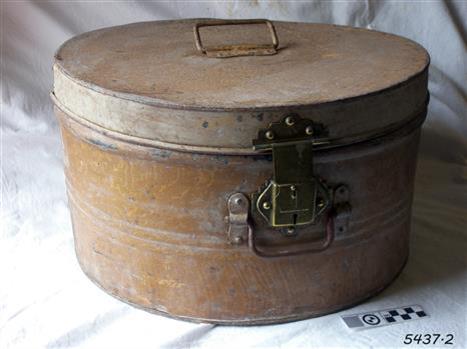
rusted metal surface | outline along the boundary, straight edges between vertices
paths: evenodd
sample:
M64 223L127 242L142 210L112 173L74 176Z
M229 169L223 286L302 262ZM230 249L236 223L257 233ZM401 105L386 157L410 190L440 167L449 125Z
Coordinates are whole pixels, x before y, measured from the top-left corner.
M66 178L77 257L84 272L99 286L119 299L152 312L184 319L226 324L260 324L290 321L324 314L355 304L380 291L396 277L407 259L413 184L421 122L426 117L428 56L420 46L402 38L386 34L337 26L274 22L281 44L276 55L235 57L224 59L209 58L197 52L193 39L195 19L135 24L92 32L69 41L56 53L54 99L64 144ZM311 208L315 214L301 225L294 221L279 229L259 211L272 209L273 197L261 203L254 194L266 183L272 183L274 169L284 169L279 175L285 174L286 212ZM312 207L300 207L296 198L302 180L287 181L297 174L288 170L296 164L298 169L309 163L300 173L312 175L326 196L322 201L309 184ZM293 142L287 156L274 158L269 151L254 150L251 144L261 130L267 148L278 146L270 132L286 132L280 141ZM233 34L212 26L203 35L210 42L235 39ZM255 45L257 29L247 29L243 38ZM295 143L297 135L307 142L306 151ZM303 120L303 128L294 128L294 121Z

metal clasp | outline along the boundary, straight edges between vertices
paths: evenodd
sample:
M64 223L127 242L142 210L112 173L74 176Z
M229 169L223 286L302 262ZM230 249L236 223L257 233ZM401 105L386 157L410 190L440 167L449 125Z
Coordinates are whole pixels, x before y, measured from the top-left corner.
M295 226L315 223L318 216L322 214L330 205L330 193L326 187L313 173L313 139L322 135L325 130L323 126L307 119L302 118L295 114L289 114L282 121L270 124L268 128L259 131L258 138L252 142L255 150L272 150L273 162L273 178L252 198L255 209L264 217L271 227L286 228L289 232L294 230Z
M323 238L317 241L308 242L300 244L295 244L284 246L265 246L258 243L255 231L250 221L249 212L250 203L247 197L241 193L235 193L230 196L228 202L229 217L228 215L225 220L229 223L228 234L230 244L240 245L247 241L249 249L256 255L260 257L286 257L321 252L329 248L335 239L344 235L348 229L349 219L351 212L351 207L349 203L349 191L346 185L340 185L331 190L333 199L332 207L327 212L325 220L325 233Z

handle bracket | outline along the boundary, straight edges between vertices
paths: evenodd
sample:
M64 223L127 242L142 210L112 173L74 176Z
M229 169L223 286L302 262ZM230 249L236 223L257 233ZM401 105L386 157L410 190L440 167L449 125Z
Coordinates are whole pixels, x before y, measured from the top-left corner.
M263 19L250 19L248 20L219 20L199 22L196 23L193 28L196 46L199 51L209 57L218 58L225 58L239 56L249 56L272 55L277 54L278 42L277 34L273 24L271 21ZM256 44L247 44L225 45L208 48L205 47L202 42L199 29L202 27L215 26L238 25L249 25L252 24L266 24L270 32L272 43L268 44L254 45Z
M239 245L248 239L249 232L251 229L249 222L249 218L250 202L248 198L242 193L233 193L228 199L228 208L229 216L225 217L229 225L228 232L228 238L230 243L234 245Z

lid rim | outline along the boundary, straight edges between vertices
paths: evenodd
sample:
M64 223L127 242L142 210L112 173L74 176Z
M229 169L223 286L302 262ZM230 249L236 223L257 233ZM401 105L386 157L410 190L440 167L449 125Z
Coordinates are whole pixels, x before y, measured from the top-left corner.
M80 125L113 139L145 147L149 147L174 151L198 153L213 154L251 156L259 156L272 153L269 151L262 151L254 150L253 147L247 148L236 148L220 146L204 146L184 144L179 144L166 141L158 140L127 134L106 128L100 125L76 115L65 107L57 98L52 90L50 95L55 107L70 119ZM364 133L360 135L352 135L333 139L329 138L317 139L313 144L315 151L329 150L346 147L373 141L373 140L383 138L399 132L406 132L418 127L425 121L427 114L427 109L430 97L427 91L427 97L423 105L408 117L401 121L384 127L371 133ZM409 129L406 125L412 125Z
M132 102L159 108L189 111L224 112L252 112L273 111L288 110L292 109L296 110L331 106L334 104L340 104L348 102L352 102L396 90L408 84L427 73L429 66L429 60L425 67L420 71L400 82L382 89L365 94L356 95L328 101L296 104L290 104L271 106L235 107L206 107L198 105L185 105L178 103L169 104L170 102L166 103L158 102L155 98L143 96L135 94L119 92L107 89L83 80L77 79L71 75L56 61L54 65L63 74L69 79L85 88L104 95Z

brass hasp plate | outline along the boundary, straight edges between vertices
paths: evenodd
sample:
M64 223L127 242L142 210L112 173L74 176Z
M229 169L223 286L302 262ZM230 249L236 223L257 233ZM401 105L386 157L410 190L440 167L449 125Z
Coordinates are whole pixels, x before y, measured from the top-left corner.
M326 130L321 124L315 123L311 120L302 118L296 114L289 114L279 122L271 123L268 128L259 131L258 138L253 141L254 150L271 150L273 159L273 176L259 192L254 196L253 201L254 208L264 217L271 227L287 227L292 230L296 226L315 223L317 219L330 205L330 196L329 191L320 179L315 177L313 171L313 140L322 136Z

